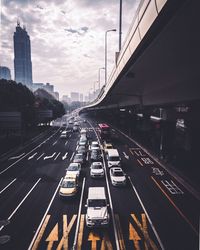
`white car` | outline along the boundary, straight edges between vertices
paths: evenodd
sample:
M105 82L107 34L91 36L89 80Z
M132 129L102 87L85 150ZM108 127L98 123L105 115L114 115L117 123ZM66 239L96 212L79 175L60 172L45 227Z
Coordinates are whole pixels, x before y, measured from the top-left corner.
M98 141L92 141L90 146L90 150L99 149L100 149L100 147Z
M111 182L113 186L125 186L126 184L126 176L122 169L123 168L117 167L112 167L110 170L110 176Z
M59 193L60 197L64 197L73 196L77 193L78 189L78 181L76 175L66 175L62 181L62 184L61 182Z
M81 164L79 163L70 163L67 169L66 170L66 175L76 175L78 178L80 176L81 168Z
M104 169L102 163L103 162L93 162L90 167L90 176L94 178L103 177L104 175Z

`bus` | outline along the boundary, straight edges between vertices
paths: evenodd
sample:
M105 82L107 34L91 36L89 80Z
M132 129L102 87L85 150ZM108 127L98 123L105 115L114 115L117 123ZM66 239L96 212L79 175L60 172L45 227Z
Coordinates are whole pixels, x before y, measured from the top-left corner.
M101 139L110 139L110 131L111 133L109 125L108 125L104 123L100 123L102 124L98 124L99 129L100 133Z

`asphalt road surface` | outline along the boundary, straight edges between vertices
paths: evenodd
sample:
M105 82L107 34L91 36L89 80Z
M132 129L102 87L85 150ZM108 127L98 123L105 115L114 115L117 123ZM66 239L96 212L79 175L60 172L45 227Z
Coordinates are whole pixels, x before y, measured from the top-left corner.
M59 138L63 128L56 128L50 134L46 134L24 149L6 159L1 163L0 172L0 249L10 250L47 249L65 249L103 250L128 249L139 249L194 250L199 250L199 213L200 209L199 200L192 195L178 180L172 176L156 162L154 158L128 138L115 130L116 136L112 141L113 146L118 149L122 162L122 167L127 176L127 185L123 187L113 187L110 180L109 171L104 153L103 163L107 173L103 179L91 179L89 173L90 157L88 152L86 165L82 167L79 183L79 190L75 197L60 199L59 194L59 186L69 164L73 159L80 133L75 131L68 139ZM85 206L89 187L105 187L109 206L110 221L108 227L104 228L91 229L87 228L85 220L86 210ZM81 122L80 127L87 129L90 141L98 140L102 143L99 133L97 122L93 120L87 120L87 123Z

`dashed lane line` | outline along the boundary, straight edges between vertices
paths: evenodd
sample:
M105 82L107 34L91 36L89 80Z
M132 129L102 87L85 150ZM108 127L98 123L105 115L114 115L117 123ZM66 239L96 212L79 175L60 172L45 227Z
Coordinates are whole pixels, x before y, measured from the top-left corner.
M7 220L9 220L10 222L10 220L14 215L26 199L36 186L40 181L41 179L40 177L37 181L26 195L18 205L8 218ZM1 228L0 226L0 232L4 227L3 225Z
M39 145L34 148L29 152L23 156L15 162L10 165L5 169L0 172L0 176L1 175L4 173L17 163L23 159L27 156L29 155L35 150L41 146L41 144ZM50 138L52 138L59 130L54 133L54 134L49 137Z
M42 237L43 233L41 233L42 230L44 233L45 228L44 227L45 223L47 226L48 221L47 220L48 217L47 214L51 206L56 195L61 183L63 178L61 178L60 182L59 182L57 187L48 206L47 209L44 214L39 226L38 227L38 228L30 244L28 250L36 250L38 247L40 241Z
M17 180L17 178L16 178L13 180L5 187L0 191L0 194L2 194L11 184Z

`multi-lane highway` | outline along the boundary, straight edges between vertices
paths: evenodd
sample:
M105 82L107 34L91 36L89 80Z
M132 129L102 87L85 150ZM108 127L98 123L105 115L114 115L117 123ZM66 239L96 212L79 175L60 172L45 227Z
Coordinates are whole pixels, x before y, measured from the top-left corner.
M199 242L199 214L200 208L198 198L186 189L183 184L178 178L174 178L166 169L159 165L151 155L125 135L116 130L117 136L112 142L113 146L118 149L122 162L122 167L127 176L127 187L113 187L110 180L109 172L104 152L103 162L106 173L104 179L91 179L89 172L90 157L88 152L86 164L82 167L78 194L74 197L62 199L59 196L59 188L67 167L73 160L80 134L74 131L68 139L60 138L62 128L58 128L41 136L31 144L4 160L0 167L0 249L10 250L39 249L83 249L87 250L102 249L142 249L197 250ZM85 206L89 187L105 187L109 204L110 222L108 228L87 229L85 220L86 210ZM87 129L90 141L97 140L102 144L97 127L98 122L88 118L86 123L81 122L80 127Z

